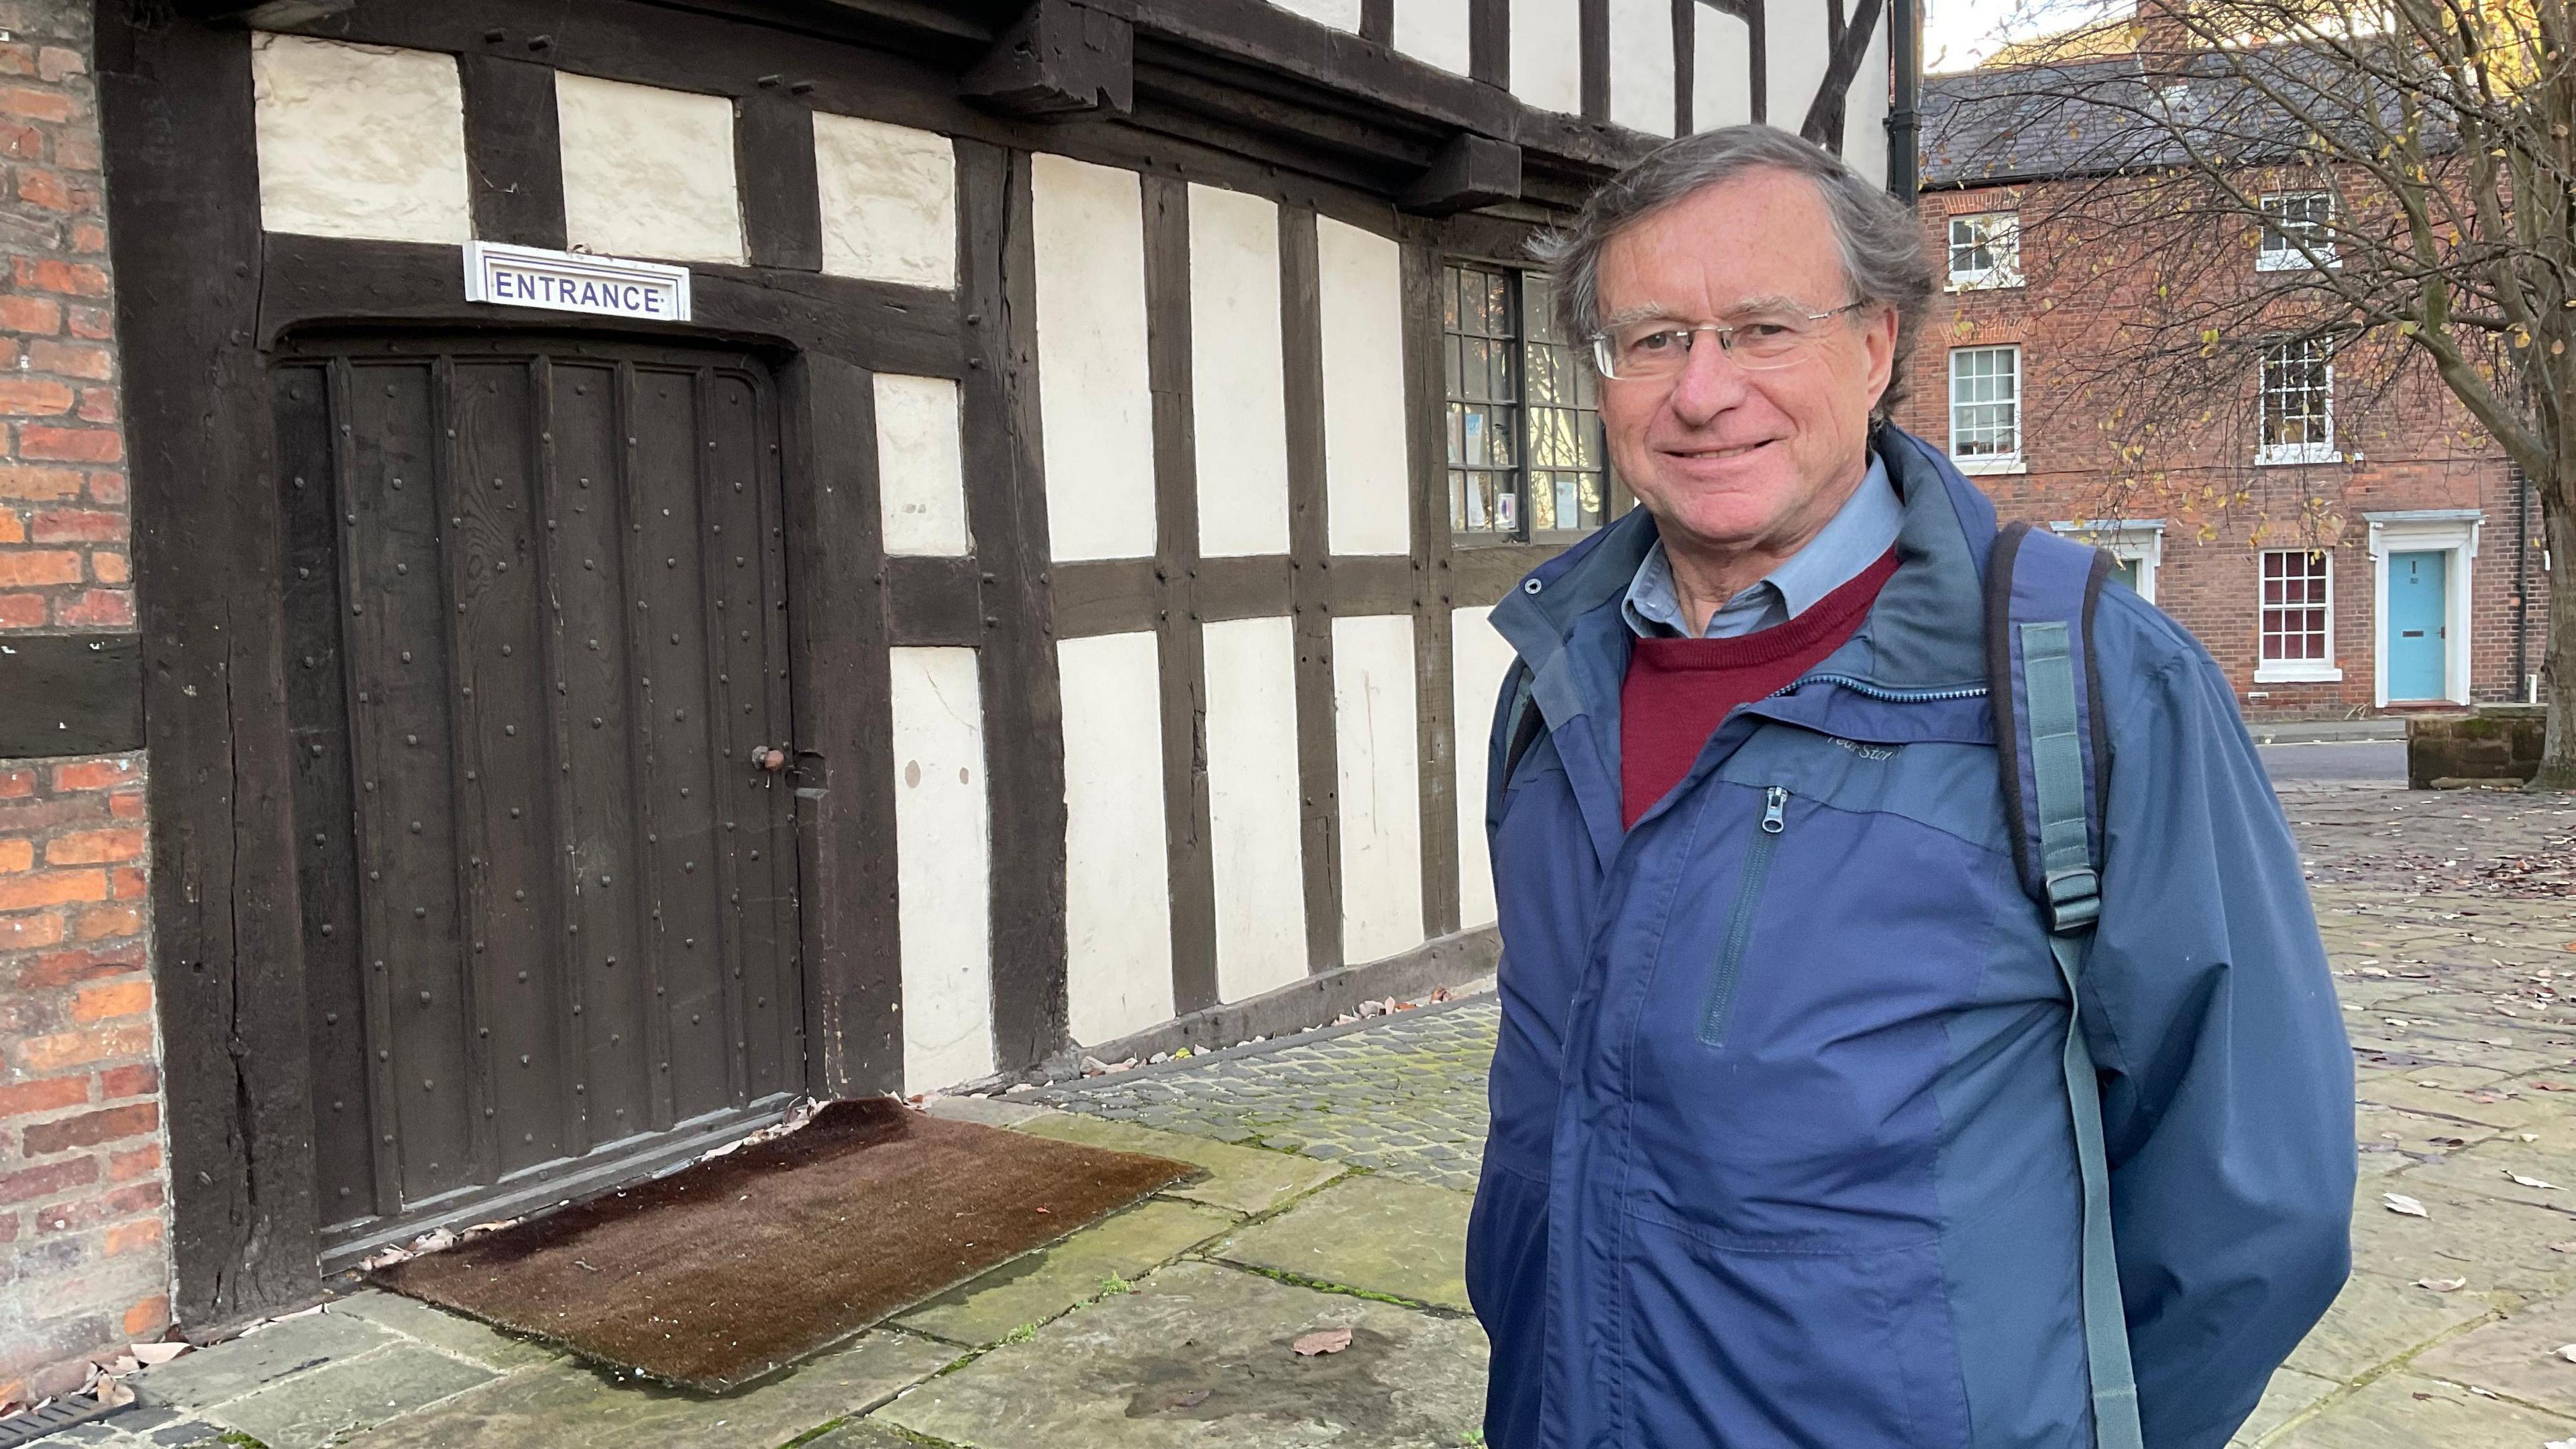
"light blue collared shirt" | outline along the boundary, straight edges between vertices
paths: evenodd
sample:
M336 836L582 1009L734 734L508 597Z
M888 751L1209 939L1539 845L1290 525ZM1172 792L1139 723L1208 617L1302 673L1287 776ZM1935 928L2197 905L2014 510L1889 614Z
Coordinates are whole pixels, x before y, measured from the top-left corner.
M1869 568L1894 545L1902 525L1902 505L1881 460L1873 453L1865 479L1817 536L1764 579L1740 592L1712 613L1704 638L1734 638L1787 622ZM1626 593L1622 611L1631 631L1642 637L1689 637L1663 542L1657 541L1642 560Z

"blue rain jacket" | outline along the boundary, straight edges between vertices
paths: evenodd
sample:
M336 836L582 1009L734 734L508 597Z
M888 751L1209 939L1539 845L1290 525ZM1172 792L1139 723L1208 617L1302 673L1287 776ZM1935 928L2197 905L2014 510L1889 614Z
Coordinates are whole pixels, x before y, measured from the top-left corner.
M2080 1181L2059 1063L2068 1011L2040 914L2015 875L1987 698L1981 577L1998 526L1993 508L1936 451L1892 428L1873 439L1906 505L1898 568L1855 637L1797 685L1729 715L1681 782L1630 830L1621 828L1618 710L1630 639L1617 603L1655 533L1641 510L1548 562L1491 614L1519 655L1496 718L1487 816L1504 945L1490 1135L1468 1240L1467 1284L1493 1345L1486 1438L1493 1449L2072 1449L2093 1444L2078 1297ZM2355 1170L2352 1063L2294 844L2222 675L2191 635L2128 590L2106 589L2094 629L2111 753L2101 917L2084 984L2089 1044L2101 1074L2121 1281L2150 1449L2220 1449L2346 1279ZM1526 687L1545 723L1504 777L1512 699Z

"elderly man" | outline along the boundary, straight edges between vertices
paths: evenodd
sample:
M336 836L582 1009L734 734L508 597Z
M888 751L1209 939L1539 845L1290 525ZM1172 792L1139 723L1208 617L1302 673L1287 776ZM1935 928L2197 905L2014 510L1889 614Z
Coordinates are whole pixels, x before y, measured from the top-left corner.
M1931 282L1915 217L1820 148L1768 127L1734 127L1675 141L1604 187L1551 256L1572 334L1593 338L1611 458L1643 507L1538 570L1492 616L1518 653L1497 717L1488 816L1504 948L1491 1132L1469 1240L1468 1285L1494 1346L1486 1441L1497 1449L2074 1449L2088 1445L2220 1449L2345 1280L2354 1171L2351 1061L2293 843L2220 673L2190 635L2126 589L2092 587L2090 716L2100 759L2098 895L2075 1013L2054 920L2014 864L2022 818L1987 697L1997 672L1983 575L2004 565L1994 510L1939 454L1885 422Z

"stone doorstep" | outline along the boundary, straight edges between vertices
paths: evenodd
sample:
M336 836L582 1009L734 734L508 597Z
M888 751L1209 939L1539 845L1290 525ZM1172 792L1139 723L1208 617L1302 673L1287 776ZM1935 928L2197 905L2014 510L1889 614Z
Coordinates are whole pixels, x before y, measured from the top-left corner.
M1206 1168L1209 1176L1164 1190L1162 1196L1196 1202L1244 1216L1261 1215L1342 1175L1345 1169L1334 1164L1264 1149L1237 1146L1081 1114L1052 1111L1020 1123L1014 1130L1090 1146L1168 1158Z
M328 1449L353 1434L425 1408L500 1377L494 1370L467 1363L415 1343L397 1342L375 1351L300 1374L206 1410L209 1419L258 1440L267 1449Z

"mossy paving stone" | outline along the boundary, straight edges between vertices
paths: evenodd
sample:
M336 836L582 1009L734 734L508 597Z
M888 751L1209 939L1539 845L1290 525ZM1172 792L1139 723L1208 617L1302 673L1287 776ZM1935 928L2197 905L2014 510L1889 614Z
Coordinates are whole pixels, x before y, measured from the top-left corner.
M1213 1256L1248 1267L1265 1268L1347 1288L1465 1312L1470 1309L1463 1276L1464 1242L1472 1195L1378 1175L1346 1178L1281 1214L1250 1227L1215 1250Z
M2355 1272L2321 1321L2289 1358L2289 1367L2348 1383L2391 1362L2492 1311L2486 1300L2459 1294L2441 1294L2369 1272Z
M921 1385L870 1417L971 1449L1312 1449L1365 1443L1372 1449L1431 1449L1462 1443L1481 1421L1487 1361L1486 1341L1473 1321L1299 1287L1213 1263L1183 1262L1156 1273L1131 1294L1116 1296L1055 1321L1026 1342L1004 1345L956 1372ZM1354 1332L1349 1348L1303 1358L1291 1346L1309 1332L1345 1327Z
M921 1449L920 1442L865 1420L852 1420L799 1445L795 1449Z
M2561 1146L2554 1149L2546 1142L2523 1143L2517 1136L2492 1139L2449 1154L2439 1161L2425 1162L2407 1172L2403 1179L2552 1210L2576 1211L2576 1148ZM2551 1185L2537 1188L2516 1180L2516 1176Z
M1193 1203L1155 1200L1115 1216L1053 1246L1002 1265L898 1318L897 1325L967 1345L996 1343L1021 1326L1046 1322L1076 1305L1101 1295L1109 1279L1131 1280L1228 1230L1237 1220L1234 1215Z
M376 1352L328 1365L211 1408L205 1416L223 1426L249 1435L271 1449L326 1449L354 1432L373 1427L496 1379L495 1371L448 1356L416 1343L398 1343Z
M2576 1417L2576 1363L2560 1356L2556 1350L2576 1340L2576 1302L2555 1301L2472 1330L2433 1349L2409 1365L2411 1371L2481 1387Z
M769 1449L895 1393L952 1363L961 1351L919 1336L879 1331L868 1334L738 1393L710 1397L627 1379L571 1362L531 1368L459 1396L434 1410L402 1419L346 1443L361 1449L629 1449L646 1445L693 1449Z
M1195 1201L1244 1215L1260 1214L1343 1173L1339 1166L1283 1153L1228 1145L1193 1136L1150 1129L1079 1114L1053 1112L1018 1125L1014 1130L1057 1140L1187 1162L1208 1169L1207 1178L1165 1189L1162 1196Z
M396 1335L353 1315L327 1311L284 1318L243 1336L208 1347L134 1376L131 1381L144 1405L194 1408L226 1401L295 1375L398 1343Z
M2305 1410L2344 1387L2332 1380L2284 1368L2274 1373L2257 1407L2229 1441L2231 1446L2249 1446L2259 1444L2264 1436L2273 1432Z
M2381 1378L2272 1440L2266 1449L2541 1449L2544 1445L2576 1434L2576 1419L2561 1418L2472 1393L2465 1387L2411 1374L2394 1374Z
M2502 1130L2529 1130L2535 1119L2550 1120L2565 1117L2571 1107L2533 1100L2530 1090L2489 1071L2475 1074L2488 1080L2465 1086L2444 1085L2428 1087L2421 1082L2439 1080L2438 1076L2363 1071L2356 1084L2357 1100L2395 1110L2445 1117ZM2476 1097L2492 1097L2497 1100L2480 1102Z

